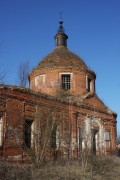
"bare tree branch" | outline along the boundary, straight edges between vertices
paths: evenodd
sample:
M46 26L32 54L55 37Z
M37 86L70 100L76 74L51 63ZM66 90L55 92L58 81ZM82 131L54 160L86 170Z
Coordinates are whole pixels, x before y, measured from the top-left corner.
M28 62L21 63L18 68L18 77L19 85L23 87L26 87L28 80L28 76L30 69L29 62L27 61Z
M6 76L6 73L7 75L5 68L4 70L2 65L1 64L0 71L0 83L3 83ZM0 42L0 54L2 53L6 53L2 51L1 50L2 48L3 50L3 42ZM2 68L1 69L1 67L2 67Z
M0 83L4 83L3 82L6 76L6 72L4 70L0 70Z

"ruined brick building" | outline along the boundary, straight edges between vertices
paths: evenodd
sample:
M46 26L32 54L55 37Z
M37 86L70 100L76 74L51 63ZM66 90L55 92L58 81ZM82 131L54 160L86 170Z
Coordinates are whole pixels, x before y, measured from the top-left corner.
M67 48L67 41L68 37L65 33L63 27L63 21L60 19L58 33L55 35L56 45L55 49L39 62L38 66L29 74L29 79L30 87L28 88L17 87L17 86L0 85L0 156L7 158L22 158L27 152L30 157L30 152L44 152L44 155L48 150L49 156L56 152L62 157L68 156L71 157L78 157L81 151L87 148L96 154L110 154L115 153L116 147L116 119L117 115L112 111L100 100L95 91L95 84L96 74L87 66L83 60Z

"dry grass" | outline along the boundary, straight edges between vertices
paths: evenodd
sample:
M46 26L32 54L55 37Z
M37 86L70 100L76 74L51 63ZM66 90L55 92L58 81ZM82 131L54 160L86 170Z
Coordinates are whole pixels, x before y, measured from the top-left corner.
M37 169L32 165L23 165L25 166L18 164L10 164L6 162L1 161L0 164L0 180L48 180L119 180L120 178L120 158L116 157L104 158L95 158L95 156L87 168L86 172L82 172L81 164L80 160L76 160L67 162L63 161L50 162L47 164Z

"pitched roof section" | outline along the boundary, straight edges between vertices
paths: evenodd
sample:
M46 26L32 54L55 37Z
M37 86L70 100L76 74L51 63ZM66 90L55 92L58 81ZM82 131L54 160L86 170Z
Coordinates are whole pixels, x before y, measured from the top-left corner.
M45 98L51 100L57 101L63 103L74 104L72 105L79 106L85 108L87 107L98 111L99 113L100 111L114 116L117 117L117 114L108 108L99 98L95 93L91 93L91 92L83 94L82 96L77 96L73 95L61 97L57 97L42 93L38 92L36 92L28 88L25 88L17 86L8 85L0 84L0 98L3 97L5 97L5 90L10 96L9 92L11 92L11 96L13 93L15 98L16 93L15 93L16 91L18 96L21 94L19 94L20 92L24 94L29 94L31 96L31 100L32 100L32 96L31 95L37 96L39 98ZM26 97L27 98L26 96L22 96L21 95L22 99ZM95 103L92 103L93 102Z
M87 93L86 93L80 96L78 95L63 96L65 97L61 98L61 101L71 103L69 104L73 104L75 105L85 107L83 108L87 107L95 111L99 112L103 112L107 114L113 115L113 116L117 117L117 114L107 107L100 99L95 93L89 92Z

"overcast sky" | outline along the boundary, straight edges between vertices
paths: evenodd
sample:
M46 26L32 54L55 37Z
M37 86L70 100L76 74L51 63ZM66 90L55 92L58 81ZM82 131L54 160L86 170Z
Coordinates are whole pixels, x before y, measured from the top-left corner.
M64 24L63 24L65 31L69 38L68 41L68 48L75 53L80 56L91 69L95 72L97 76L96 81L96 93L107 106L118 114L117 122L119 133L120 131L120 0L0 0L0 65L1 69L6 69L7 75L5 82L8 84L17 84L17 70L20 63L24 62L29 61L31 68L35 67L41 59L45 56L55 48L55 43L54 36L56 33L59 26L60 12L62 12L62 17Z

